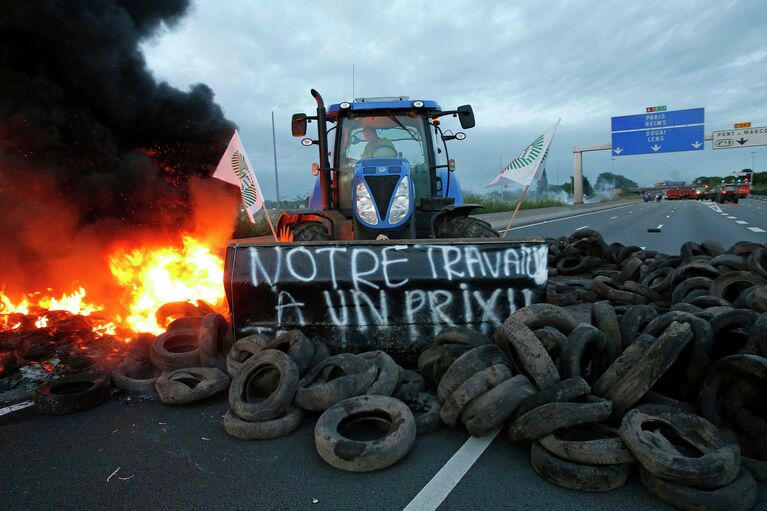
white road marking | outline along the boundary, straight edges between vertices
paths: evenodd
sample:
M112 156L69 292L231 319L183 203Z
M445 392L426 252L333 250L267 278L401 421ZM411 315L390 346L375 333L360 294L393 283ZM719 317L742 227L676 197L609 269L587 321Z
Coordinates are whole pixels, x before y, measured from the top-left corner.
M549 220L547 220L535 223L517 227L514 227L508 230L510 231L532 227L545 224L552 223L565 220L569 220L575 218L601 213L631 206L634 204L627 204L629 205L618 206L604 210L589 212L576 215ZM506 229L502 229L498 231L501 235Z
M667 215L666 218L670 218L670 215Z
M633 214L633 211L629 211L628 214Z
M748 229L754 232L767 232L767 231L764 230L758 227L748 227Z
M741 220L737 220L735 223L743 225L744 224L748 224L748 222L746 221Z
M588 225L584 225L584 226L579 227L574 230L574 231L578 231L584 229L588 227Z
M8 414L18 410L24 409L34 405L33 401L25 401L19 403L13 404L6 407L0 408L0 416Z
M728 219L735 219L738 217L732 216L727 216Z
M454 488L500 432L500 428L483 437L470 437L404 509L404 511L435 511Z
M664 224L661 224L657 226L657 229L662 229L663 225Z
M619 218L616 216L614 216L610 218L611 220L614 219Z

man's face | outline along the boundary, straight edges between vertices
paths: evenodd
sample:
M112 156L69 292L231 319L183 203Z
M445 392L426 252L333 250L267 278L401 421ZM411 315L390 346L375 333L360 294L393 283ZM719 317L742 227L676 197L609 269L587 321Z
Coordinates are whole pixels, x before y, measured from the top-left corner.
M374 132L373 128L367 127L363 129L363 136L366 141L368 141L372 138L374 138Z

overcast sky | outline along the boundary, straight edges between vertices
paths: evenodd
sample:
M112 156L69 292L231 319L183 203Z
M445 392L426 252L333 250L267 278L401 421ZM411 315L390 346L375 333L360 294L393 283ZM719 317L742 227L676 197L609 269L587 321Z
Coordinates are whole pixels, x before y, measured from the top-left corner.
M403 96L435 100L445 109L468 103L473 106L478 127L467 131L467 139L450 145L464 189L479 191L499 170L499 156L505 164L561 116L562 122L552 144L547 169L550 182L565 182L572 173L572 147L610 142L610 116L644 113L645 106L667 105L669 110L706 107L706 131L730 128L734 122L751 121L755 127L767 125L767 4L762 1L525 2L471 1L307 2L197 1L188 16L143 46L149 66L156 77L182 89L200 81L210 85L229 119L237 123L266 197L274 198L271 111L275 114L281 195L289 197L308 192L311 181L310 164L318 159L316 148L306 149L290 136L290 114L310 111L314 105L308 89L319 89L328 104L352 99L352 64L356 65L354 96ZM668 179L689 181L699 175L716 175L751 166L754 150L757 170L767 170L767 147L712 151L708 142L703 152L611 158L609 151L584 154L584 174L593 181L599 172L613 169L644 185ZM457 119L448 119L442 127L458 128Z

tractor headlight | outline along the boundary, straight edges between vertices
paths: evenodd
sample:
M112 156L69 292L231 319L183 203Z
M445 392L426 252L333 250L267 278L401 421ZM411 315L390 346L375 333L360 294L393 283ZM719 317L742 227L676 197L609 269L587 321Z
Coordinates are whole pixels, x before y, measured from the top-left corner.
M372 198L368 189L363 180L358 179L356 186L356 206L358 214L363 221L371 225L376 225L378 222L378 218Z
M388 224L396 224L403 220L407 215L410 209L409 179L406 175L400 182L395 193L388 220Z

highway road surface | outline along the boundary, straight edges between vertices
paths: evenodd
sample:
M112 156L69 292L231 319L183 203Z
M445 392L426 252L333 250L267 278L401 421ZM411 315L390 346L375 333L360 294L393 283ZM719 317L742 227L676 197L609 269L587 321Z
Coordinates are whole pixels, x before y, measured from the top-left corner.
M347 473L326 465L314 450L313 431L316 416L309 416L298 430L289 437L266 441L241 441L228 436L221 427L221 418L228 406L225 396L192 405L174 407L122 395L95 409L69 416L37 416L30 408L13 411L0 409L0 508L5 509L185 509L265 510L270 509L352 510L417 510L511 509L516 511L655 510L672 510L645 490L634 473L626 486L600 495L566 490L542 480L529 465L528 445L511 444L503 432L496 437L472 440L462 428L444 429L418 438L414 448L405 459L386 470L370 473ZM631 204L600 211L513 228L509 236L557 236L588 228L601 232L607 242L617 241L677 254L682 242L717 239L727 247L739 240L767 242L767 202L746 199L739 204L718 205L694 201ZM767 509L767 485L760 483L760 499L755 509ZM648 232L649 228L659 228L659 233Z
M659 203L635 203L608 209L511 228L508 237L545 236L554 237L568 235L577 230L589 228L600 232L607 243L618 242L628 245L637 245L649 249L678 254L681 244L687 241L699 242L710 239L718 240L727 248L738 241L745 240L763 243L767 242L767 200L745 199L736 204L729 203L719 204L708 201L663 201ZM661 232L647 232L652 228L659 228Z

